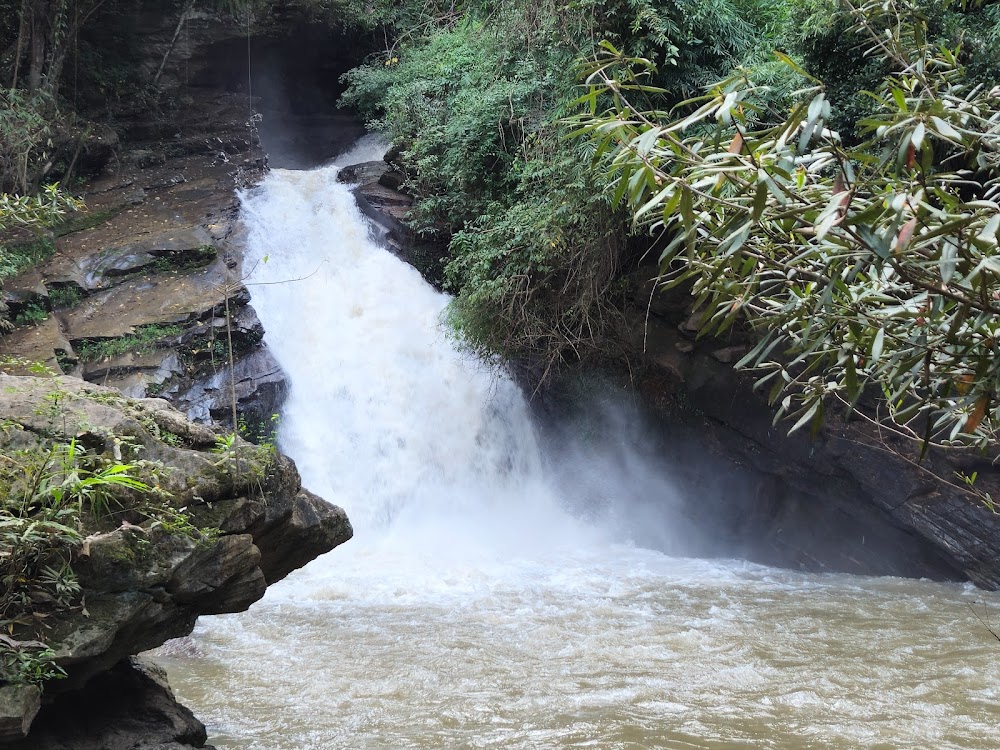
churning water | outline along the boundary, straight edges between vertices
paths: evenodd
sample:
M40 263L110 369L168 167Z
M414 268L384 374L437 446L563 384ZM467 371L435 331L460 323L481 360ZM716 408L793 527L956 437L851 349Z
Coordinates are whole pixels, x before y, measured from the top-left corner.
M687 559L636 546L614 513L580 514L576 492L564 489L573 467L551 471L518 389L458 350L440 323L448 299L427 285L415 270L376 246L348 188L336 182L336 166L303 172L276 171L243 199L253 302L293 386L280 429L281 447L297 461L307 487L347 509L356 529L355 539L275 586L246 614L202 619L194 635L160 650L178 695L205 721L218 748L248 750L455 748L531 749L748 748L994 749L1000 742L1000 648L969 609L998 601L968 587L907 580L805 575L733 561ZM633 472L594 455L607 487L627 493Z

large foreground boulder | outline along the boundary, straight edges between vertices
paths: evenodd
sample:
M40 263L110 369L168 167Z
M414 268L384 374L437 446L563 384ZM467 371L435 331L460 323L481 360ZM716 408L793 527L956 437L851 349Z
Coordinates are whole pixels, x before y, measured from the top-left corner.
M61 694L41 711L35 731L26 739L12 745L11 750L161 750L213 749L206 744L207 736L205 727L189 710L176 702L162 670L146 658L133 657L120 663L110 671L94 678L86 691Z
M160 399L128 399L119 392L70 377L53 378L0 376L0 453L14 457L35 455L72 442L93 457L137 464L133 473L156 490L151 493L125 488L106 501L110 510L99 518L82 515L84 540L72 552L71 565L82 590L70 607L51 608L40 631L15 634L22 639L42 637L55 653L55 664L67 672L67 679L47 681L43 700L77 689L129 657L191 632L198 615L243 611L263 596L266 586L350 538L353 532L344 512L303 489L294 464L271 446L256 446L212 428L194 423ZM4 699L0 744L27 731L38 705L27 692L18 689Z

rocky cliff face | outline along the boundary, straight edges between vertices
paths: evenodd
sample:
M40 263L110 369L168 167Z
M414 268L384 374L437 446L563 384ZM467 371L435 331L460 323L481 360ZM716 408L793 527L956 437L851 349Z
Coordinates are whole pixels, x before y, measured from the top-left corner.
M171 398L197 420L224 419L230 414L232 389L247 421L267 424L286 391L283 374L262 343L263 332L241 280L235 187L253 181L261 172L264 157L254 131L248 128L247 97L209 90L191 92L186 106L147 128L137 120L103 176L91 183L86 194L87 212L57 231L51 258L4 285L3 294L14 316L31 309L50 313L42 322L22 326L0 339L0 353L117 388L132 396L161 395Z
M0 376L0 420L25 444L82 440L95 452L119 451L123 442L140 447L142 460L160 464L159 489L185 520L180 529L131 512L90 532L72 562L83 591L76 607L47 622L46 638L68 678L47 682L44 693L24 685L0 685L0 743L26 750L202 747L205 728L174 700L160 672L130 656L190 632L198 615L244 611L274 582L352 536L345 514L302 488L293 463L272 450L236 440L219 449L220 421L232 426L234 405L243 429L265 438L288 388L283 372L267 349L243 279L236 190L260 179L267 162L259 137L261 97L251 98L246 74L247 28L216 13L192 12L180 26L174 3L140 2L120 23L143 42L147 79L159 74L164 100L156 109L134 108L111 128L96 128L82 150L77 172L93 175L83 195L87 209L42 239L48 257L29 271L5 283L2 294L19 326L0 338L0 353L8 376ZM355 120L306 112L302 116L311 128L307 145L328 156L364 131ZM253 39L254 60L297 42L279 39L289 31L277 27L275 40ZM260 63L254 70L254 91L266 92L271 67ZM70 377L30 377L41 366ZM0 454L24 448L0 440ZM308 48L321 56L325 46L314 40ZM298 142L281 145L297 153Z
M176 702L164 672L148 659L133 656L93 679L86 690L59 694L39 711L32 734L27 739L5 746L12 750L167 750L188 750L192 748L212 748L206 744L207 734L204 725L186 708Z
M310 560L351 538L352 530L344 512L303 489L293 463L273 450L234 439L220 443L221 430L193 423L160 399L128 399L116 390L88 384L74 377L44 378L4 376L0 378L0 419L5 420L0 450L6 454L76 441L100 456L126 447L156 468L146 479L169 506L184 514L184 524L135 509L135 500L126 494L108 504L117 511L108 520L91 528L71 563L81 587L79 605L53 614L45 625L46 640L68 678L47 683L46 698L87 687L87 695L94 698L93 680L129 657L191 632L198 615L243 611L262 596L268 586ZM10 740L27 732L39 705L37 688L7 686L0 695L0 739ZM30 748L63 747L44 744L36 737L59 737L58 726L29 734Z
M365 132L361 122L332 108L340 89L339 75L357 62L365 47L338 32L295 16L258 19L248 40L246 23L220 12L192 9L185 13L165 0L143 0L118 21L130 37L143 40L143 58L136 61L149 81L159 74L160 103L153 107L132 107L113 128L96 126L80 156L92 178L83 193L86 209L43 240L52 254L40 264L3 285L2 299L22 326L0 339L0 354L120 389L129 396L164 396L197 421L232 422L232 400L252 433L267 434L288 388L283 373L263 343L263 331L251 307L243 276L236 190L256 183L269 163L300 168L331 158ZM6 370L27 374L28 366Z
M922 458L920 445L857 417L849 421L832 412L814 437L806 431L788 437L786 423L773 424L774 411L752 387L753 378L734 371L733 367L752 342L736 332L726 341L698 338L698 316L691 314L687 297L650 297L648 285L636 294L635 346L645 367L638 387L648 403L658 411L668 427L713 455L722 456L743 469L750 491L731 494L721 501L703 497L695 512L722 519L722 545L758 561L819 570L967 579L987 589L1000 589L1000 516L963 485L958 476L977 474L976 488L1000 498L1000 475L992 456L964 450L932 451Z

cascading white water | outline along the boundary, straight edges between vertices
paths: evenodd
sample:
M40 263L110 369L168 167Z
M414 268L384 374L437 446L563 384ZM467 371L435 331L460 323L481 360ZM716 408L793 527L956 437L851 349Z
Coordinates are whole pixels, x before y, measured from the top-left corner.
M890 579L803 575L738 562L681 559L631 545L617 524L574 515L575 502L547 470L520 392L457 348L440 323L448 299L427 285L416 271L374 244L348 188L336 182L335 166L307 172L275 171L243 200L253 303L292 385L280 430L281 447L297 461L307 487L346 508L356 528L355 539L277 585L247 614L204 619L193 637L160 650L179 694L209 726L216 746L249 750L448 748L881 748L993 748L1000 711L999 647L968 610L983 595L967 587ZM602 484L626 486L631 478L624 470Z

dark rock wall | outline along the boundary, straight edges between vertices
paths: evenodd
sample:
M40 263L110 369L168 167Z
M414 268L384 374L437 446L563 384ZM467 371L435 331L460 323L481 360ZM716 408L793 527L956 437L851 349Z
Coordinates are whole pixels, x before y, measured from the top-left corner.
M750 341L735 334L727 341L697 338L697 320L688 314L686 297L659 298L648 308L648 287L636 296L643 306L635 314L635 339L640 365L639 392L660 417L662 434L674 434L712 456L723 457L745 476L746 491L719 498L700 498L701 514L715 520L723 541L718 547L764 562L821 570L966 579L991 590L1000 587L1000 516L961 486L956 475L978 473L977 488L1000 498L1000 473L988 456L961 450L933 451L921 460L919 446L856 418L846 421L833 412L815 437L806 429L788 437L789 422L773 424L774 411L752 387L754 378L733 371L733 365L746 351Z
M352 113L337 109L337 100L345 87L340 77L362 61L368 49L368 41L322 25L295 19L287 27L261 28L255 36L229 39L204 47L191 61L196 71L189 77L189 86L244 94L252 90L256 113L260 115L259 132L271 166L279 168L308 168L329 161L366 133L364 126Z
M12 750L174 750L192 748L209 748L205 727L188 709L177 703L161 669L148 660L135 657L124 661L92 681L87 690L60 696L41 710L36 720L36 728L28 739L8 746Z

